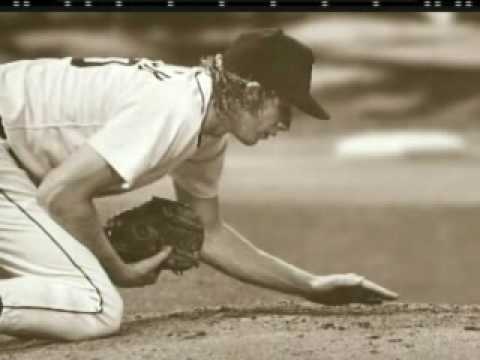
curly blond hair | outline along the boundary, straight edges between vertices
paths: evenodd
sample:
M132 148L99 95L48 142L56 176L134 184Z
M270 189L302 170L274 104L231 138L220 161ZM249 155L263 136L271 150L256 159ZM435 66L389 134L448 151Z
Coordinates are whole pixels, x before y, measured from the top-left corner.
M243 78L224 69L222 62L222 57L220 53L214 56L209 56L201 59L201 66L205 68L211 76L213 81L213 88L212 103L217 115L221 118L231 117L236 115L240 110L246 110L257 117L265 101L276 96L275 91L269 91L261 87L259 92L255 96L251 96L247 91L249 85L249 80Z

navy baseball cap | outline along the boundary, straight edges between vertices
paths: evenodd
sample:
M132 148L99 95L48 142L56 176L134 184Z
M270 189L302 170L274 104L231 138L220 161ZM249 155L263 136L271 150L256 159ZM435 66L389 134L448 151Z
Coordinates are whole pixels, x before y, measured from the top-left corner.
M330 119L329 114L315 101L310 92L312 72L312 67L314 59L312 50L295 39L287 35L280 29L266 29L242 34L227 48L223 55L223 63L225 69L246 79L259 82L265 89L274 91L277 95L302 111L318 119Z

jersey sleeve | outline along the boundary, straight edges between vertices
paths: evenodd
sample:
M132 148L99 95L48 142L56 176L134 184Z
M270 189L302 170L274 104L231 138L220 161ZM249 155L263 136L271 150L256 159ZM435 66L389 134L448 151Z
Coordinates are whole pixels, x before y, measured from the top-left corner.
M185 111L187 107L178 98L181 89L177 89L173 86L161 86L155 87L145 86L136 92L135 96L125 99L125 103L121 108L104 126L88 139L88 143L123 179L127 186L131 186L137 178L149 170L167 161L169 150L184 127L182 123L189 120L193 113Z
M183 162L170 173L170 175L175 183L192 195L199 198L211 198L217 196L219 191L219 185L223 168L225 156L228 144L228 134L220 138L210 137L204 137L205 143L197 150L193 156Z

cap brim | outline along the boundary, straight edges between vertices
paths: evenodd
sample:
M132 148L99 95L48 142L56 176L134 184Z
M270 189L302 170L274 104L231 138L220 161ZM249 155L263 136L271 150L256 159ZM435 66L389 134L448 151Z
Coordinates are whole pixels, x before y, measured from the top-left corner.
M315 101L311 95L302 97L301 99L296 99L292 102L294 106L305 113L314 117L321 120L326 120L330 119L330 115Z

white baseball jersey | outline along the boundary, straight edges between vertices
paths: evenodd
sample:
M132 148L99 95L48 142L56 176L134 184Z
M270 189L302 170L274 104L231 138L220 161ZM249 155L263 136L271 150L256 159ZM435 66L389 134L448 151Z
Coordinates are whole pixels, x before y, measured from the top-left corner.
M180 67L146 59L98 58L76 59L69 58L47 59L15 61L0 66L0 112L9 145L13 148L28 152L47 169L55 168L78 146L87 143L112 166L123 179L127 188L135 188L152 182L170 173L183 188L198 197L211 197L217 194L227 141L227 137L212 137L204 135L199 147L198 139L207 110L212 91L211 79L201 67Z
M21 61L0 65L0 111L8 143L0 139L0 276L5 272L8 276L0 278L0 333L5 334L73 340L104 336L118 331L123 315L122 299L94 254L54 221L37 200L37 188L11 155L9 147L22 159L35 159L29 170L40 162L42 173L59 165L80 145L88 144L114 168L129 187L139 187L170 173L183 188L200 198L216 196L227 139L203 136L201 146L197 144L212 92L211 78L200 68L177 67L147 60L131 61L123 59L77 59L66 58Z

